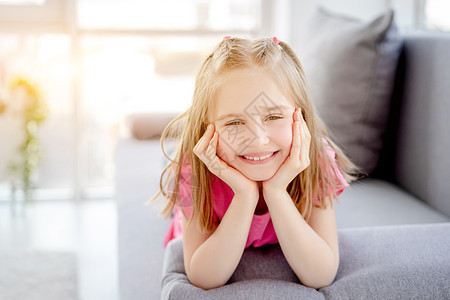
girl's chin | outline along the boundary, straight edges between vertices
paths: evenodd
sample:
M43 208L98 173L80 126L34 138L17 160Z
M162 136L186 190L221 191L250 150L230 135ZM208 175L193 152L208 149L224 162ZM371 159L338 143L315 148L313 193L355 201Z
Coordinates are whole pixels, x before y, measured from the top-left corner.
M268 180L273 177L274 173L272 172L268 173L264 172L265 174L258 173L254 172L242 172L247 178L253 181L264 181Z

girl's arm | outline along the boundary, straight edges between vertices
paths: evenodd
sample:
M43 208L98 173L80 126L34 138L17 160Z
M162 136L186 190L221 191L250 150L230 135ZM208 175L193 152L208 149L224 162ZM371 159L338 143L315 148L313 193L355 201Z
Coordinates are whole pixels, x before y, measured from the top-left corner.
M263 182L263 195L269 210L274 227L282 250L290 266L304 285L319 288L331 284L335 277L339 263L339 258L336 224L333 203L329 205L327 209L313 208L309 223L305 222L286 190L288 184L300 173L310 165L309 152L311 135L305 121L301 116L301 111L297 108L293 115L293 136L290 154L272 178Z
M227 282L234 272L239 263L245 247L254 213L258 200L258 194L251 196L247 193L235 194L235 195L222 220L214 232L205 233L201 231L198 219L193 219L189 225L187 219L183 216L183 237L184 259L187 276L192 284L204 289L209 289L221 286Z
M294 204L288 192L278 191L271 192L266 190L264 195L281 248L289 264L299 279L303 284L317 289L328 285L332 283L336 275L339 264L339 253L337 233L335 216L333 203L325 209L314 207L310 219L309 223L306 222Z
M224 285L232 275L236 268L244 251L254 213L259 197L259 192L257 183L247 178L237 170L229 166L217 156L219 133L215 131L215 125L211 123L202 137L193 149L194 153L203 161L210 171L226 183L234 191L234 196L225 214L217 228L213 232L207 233L202 232L198 221L195 217L189 225L186 219L183 219L183 234L184 262L187 275L192 284L205 289L213 288Z

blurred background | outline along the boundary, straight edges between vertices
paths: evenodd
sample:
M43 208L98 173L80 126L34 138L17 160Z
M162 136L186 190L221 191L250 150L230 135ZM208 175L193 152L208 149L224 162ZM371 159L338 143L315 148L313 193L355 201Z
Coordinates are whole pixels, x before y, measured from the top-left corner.
M319 3L330 9L367 20L390 7L396 11L396 21L401 31L415 30L450 31L450 0L338 0L247 0L166 0L0 0L0 250L31 249L77 252L82 267L78 272L80 291L79 296L84 299L115 299L117 278L115 263L116 219L114 200L114 151L117 139L128 134L125 120L129 114L151 112L181 112L189 106L193 92L195 75L206 54L226 35L249 37L275 36L289 43L298 29L292 22L306 18L313 7ZM106 284L103 288L91 285L101 277ZM17 204L26 202L34 204L30 209Z
M0 201L9 201L11 195L10 176L7 166L20 145L23 131L18 121L18 114L11 85L19 76L37 85L47 106L47 115L36 133L42 149L41 161L32 176L37 186L34 199L78 200L92 198L113 197L112 183L114 172L112 160L115 142L123 127L124 116L138 112L180 112L188 106L191 99L195 75L206 53L225 35L235 35L255 37L276 35L280 39L289 42L296 29L290 27L290 20L306 17L311 6L320 3L334 10L352 14L361 18L369 18L388 7L396 9L396 20L402 30L415 29L450 31L449 1L437 0L334 1L316 0L290 1L252 0L248 1L226 0L217 1L195 0L189 1L97 0L0 0L0 98L2 102L0 118Z

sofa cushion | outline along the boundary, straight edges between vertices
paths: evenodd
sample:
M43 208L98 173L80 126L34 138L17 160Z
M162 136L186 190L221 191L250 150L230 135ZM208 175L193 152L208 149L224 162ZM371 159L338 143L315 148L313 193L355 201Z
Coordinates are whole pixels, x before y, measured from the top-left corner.
M298 31L297 42L293 44L305 69L310 88L313 101L320 115L328 127L332 135L354 162L367 173L371 173L377 164L379 153L382 148L382 136L386 128L387 124L396 68L401 46L401 40L393 20L393 11L389 11L368 23L332 13L320 6L313 15Z
M278 246L246 249L240 263L233 276L235 280L224 286L206 291L191 285L184 271L182 239L174 239L167 246L164 259L162 287L162 299L184 299L187 295L193 299L346 299L450 299L450 286L447 281L450 276L450 242L448 235L450 223L436 224L377 227L339 230L340 266L334 282L329 286L317 290L303 286L291 278L292 272ZM267 273L270 267L274 271Z
M339 196L339 202L335 205L336 219L339 228L377 226L411 224L420 224L446 222L450 222L450 217L428 205L414 196L406 192L400 187L391 183L382 180L371 178L367 178L353 183Z
M450 222L440 224L392 226L339 230L340 265L335 282L331 285L319 290L329 299L450 299L450 286L449 282L450 274L450 240L448 236L450 229Z

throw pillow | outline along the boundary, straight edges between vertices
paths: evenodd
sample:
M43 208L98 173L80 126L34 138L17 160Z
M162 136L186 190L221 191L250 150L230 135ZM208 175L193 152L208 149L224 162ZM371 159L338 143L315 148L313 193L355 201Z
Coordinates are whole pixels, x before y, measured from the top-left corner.
M325 123L334 139L349 156L351 160L368 175L376 168L382 146L382 135L386 130L395 75L398 60L401 49L402 41L394 23L394 12L390 10L370 22L365 22L330 12L322 7L318 7L314 14L302 28L294 46L304 67L311 91L312 99L318 113Z

